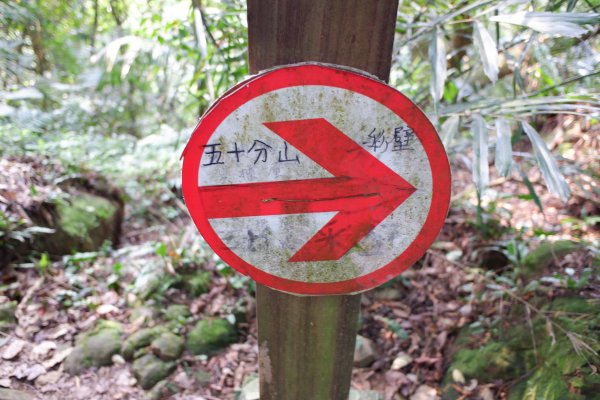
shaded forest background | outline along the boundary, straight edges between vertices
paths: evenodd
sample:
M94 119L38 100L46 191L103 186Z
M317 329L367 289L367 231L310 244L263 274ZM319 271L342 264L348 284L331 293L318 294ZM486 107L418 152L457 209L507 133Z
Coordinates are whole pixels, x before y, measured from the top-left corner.
M179 157L199 117L218 96L248 75L246 5L244 1L102 0L0 0L0 398L19 399L131 399L154 398L257 399L257 353L254 284L217 258L194 228L182 201ZM434 122L450 156L453 172L453 198L447 223L432 249L409 271L362 297L351 399L600 399L600 282L599 263L600 4L597 0L503 1L416 1L402 2L398 11L390 84L416 102Z

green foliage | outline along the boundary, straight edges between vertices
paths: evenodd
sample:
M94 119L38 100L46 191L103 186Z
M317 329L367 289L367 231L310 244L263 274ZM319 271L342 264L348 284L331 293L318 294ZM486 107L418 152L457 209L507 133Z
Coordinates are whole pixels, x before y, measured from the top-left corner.
M565 113L595 118L600 114L600 99L594 88L599 85L597 63L599 41L593 30L600 18L593 3L572 1L516 2L479 0L475 1L453 1L432 5L421 1L401 3L397 20L398 52L393 64L391 83L432 113L434 119L441 123L440 130L446 148L464 161L464 149L473 148L472 169L477 190L481 195L488 184L488 151L495 148L495 164L498 175L511 176L512 169L527 170L533 165L539 165L549 190L566 200L569 194L563 175L570 170L556 161L549 151L544 138L537 132L533 117ZM528 137L534 154L513 163L513 152L510 140L511 130L518 142ZM533 201L540 202L525 174L523 178ZM488 134L489 130L496 130L495 140ZM573 66L580 63L587 65L582 70Z

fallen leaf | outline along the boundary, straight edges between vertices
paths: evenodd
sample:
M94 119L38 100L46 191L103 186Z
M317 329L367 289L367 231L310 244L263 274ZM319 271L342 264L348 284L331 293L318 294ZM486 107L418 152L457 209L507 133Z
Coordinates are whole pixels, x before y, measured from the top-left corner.
M420 386L419 386L414 394L410 396L410 400L437 400L441 398L437 395L437 390L433 388L426 385L422 385Z
M62 371L50 371L45 374L41 375L35 380L35 384L38 386L50 385L55 383L59 380L62 375Z
M63 350L57 353L50 359L42 363L42 364L46 369L50 369L54 367L56 365L61 362L72 352L73 348L71 347Z
M493 393L491 389L487 386L483 387L479 390L479 396L480 396L482 400L494 400L495 398Z
M391 369L397 371L410 364L413 360L411 356L404 352L400 352L396 357L392 363Z
M464 376L462 372L461 371L457 369L453 369L452 374L452 379L456 382L461 384L465 384L466 381Z
M47 358L50 352L56 349L57 347L56 343L51 341L42 341L42 342L38 344L33 348L32 353L33 358L40 361Z
M34 380L40 376L46 373L46 369L40 364L36 364L28 368L28 371L26 379L30 381Z
M18 339L13 341L4 349L2 356L2 358L6 360L10 360L14 358L21 352L24 347L26 343L25 341L19 340Z
M111 304L103 304L96 308L96 310L97 314L102 315L104 315L119 311L119 309L115 306Z
M111 359L114 364L125 364L126 362L124 358L120 355L118 354L114 354L111 358Z

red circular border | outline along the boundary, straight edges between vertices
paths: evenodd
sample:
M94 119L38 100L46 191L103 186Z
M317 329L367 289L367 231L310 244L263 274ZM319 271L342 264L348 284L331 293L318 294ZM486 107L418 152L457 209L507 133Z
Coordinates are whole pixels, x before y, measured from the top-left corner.
M436 131L423 112L404 95L384 83L361 74L344 69L315 64L304 64L278 68L253 77L229 90L202 118L195 129L185 149L182 173L182 189L185 202L194 222L202 235L215 252L226 262L239 272L250 277L259 283L277 290L299 294L314 295L346 294L364 291L382 284L396 276L413 264L426 252L443 226L450 202L450 169L446 153ZM212 228L203 211L203 206L198 189L198 179L201 158L206 144L216 129L228 115L247 102L265 93L283 88L304 85L315 85L328 86L350 90L366 96L384 105L404 120L415 133L422 144L430 163L433 183L431 204L428 215L420 231L414 240L401 254L388 264L370 273L350 280L322 283L314 283L290 280L272 275L248 263L228 248Z

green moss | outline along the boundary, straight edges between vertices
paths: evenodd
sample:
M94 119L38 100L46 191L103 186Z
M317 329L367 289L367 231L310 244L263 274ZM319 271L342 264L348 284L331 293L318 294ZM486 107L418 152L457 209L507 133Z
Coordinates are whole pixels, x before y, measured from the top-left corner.
M118 353L121 348L121 338L122 330L121 325L113 321L100 320L93 330L79 335L76 340L76 345L65 361L65 370L72 374L81 374L86 368L108 365L112 364L112 356Z
M589 346L595 351L600 351L600 343L596 340L600 327L600 302L576 297L558 298L542 307L542 311L551 318L552 324L542 315L533 315L531 321L515 318L510 325L503 329L503 337L506 341L496 338L481 349L472 349L467 328L462 331L456 344L459 348L446 374L444 381L444 399L454 399L460 397L451 387L452 380L451 375L453 369L458 369L469 379L476 379L482 383L491 382L499 378L507 381L514 380L518 382L509 390L509 399L578 400L595 398L600 392L600 378L592 373L590 365L600 365L600 360L584 347ZM585 345L577 344L580 339ZM569 332L570 339L564 332Z
M159 336L154 339L151 344L152 351L160 358L164 360L174 360L178 358L183 351L184 345L184 340L180 337L170 332L164 332Z
M198 271L195 273L190 275L186 275L183 280L185 289L191 296L196 297L208 292L212 278L210 272L206 271Z
M572 252L577 250L582 247L574 242L566 240L561 240L554 242L545 242L541 244L535 249L528 253L523 261L525 269L523 273L525 277L532 277L536 272L541 271L553 260L557 258L559 259Z
M4 331L8 331L10 327L12 327L16 321L15 315L17 304L16 300L10 302L4 303L0 305L0 332Z
M164 313L164 317L169 321L180 321L184 320L190 316L191 314L188 306L183 304L173 304L168 306Z
M144 328L137 331L132 334L127 338L123 344L121 349L121 353L125 359L131 359L134 355L135 351L139 349L150 345L154 339L160 335L165 330L161 327L154 327L150 328Z
M135 360L132 367L135 376L142 388L146 389L150 389L160 381L167 377L175 369L176 365L174 362L164 362L152 354L147 354Z
M497 342L491 342L478 349L461 349L455 355L452 369L459 369L467 379L475 378L487 382L497 379L509 378L515 375L517 364L517 357L514 351L509 348L506 344Z
M206 319L197 322L194 328L188 333L187 348L192 354L211 354L219 350L236 341L237 335L234 326L224 319Z
M111 217L115 214L117 210L114 204L105 198L91 195L86 193L82 193L75 196L70 197L68 201L61 199L56 202L56 209L59 216L59 222L62 229L69 235L82 239L86 238L90 230L96 228L100 225L101 221Z

